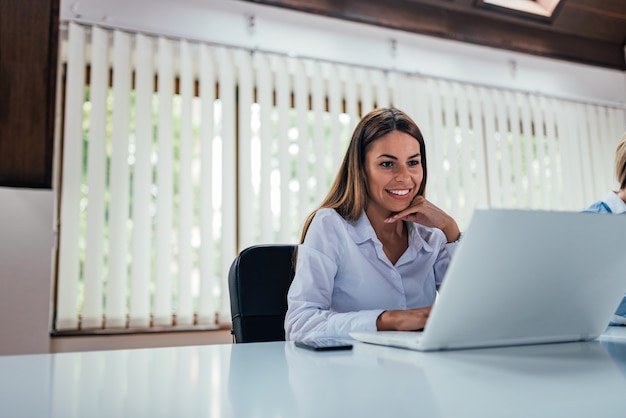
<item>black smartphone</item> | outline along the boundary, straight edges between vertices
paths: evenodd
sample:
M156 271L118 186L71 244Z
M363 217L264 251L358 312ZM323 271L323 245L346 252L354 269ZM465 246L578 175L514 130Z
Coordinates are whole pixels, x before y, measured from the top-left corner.
M347 350L351 350L353 345L344 341L330 338L321 338L319 339L307 340L299 341L295 341L296 347L304 348L309 350L318 351L326 351Z

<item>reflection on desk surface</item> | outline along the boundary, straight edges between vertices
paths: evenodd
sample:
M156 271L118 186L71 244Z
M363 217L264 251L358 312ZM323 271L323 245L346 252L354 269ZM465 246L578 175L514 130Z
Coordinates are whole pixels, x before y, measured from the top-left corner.
M610 326L599 339L600 343L606 350L619 367L622 373L626 378L626 326Z
M626 377L617 365L626 358L613 359L604 345L598 342L584 342L425 353L359 343L355 344L355 358L353 362L343 362L336 358L325 358L301 354L296 348L285 347L291 385L304 411L321 411L313 405L316 399L327 399L325 413L339 408L343 397L353 404L354 416L411 416L444 417L577 417L626 417ZM318 382L303 377L309 361L313 362L317 374L325 376L326 385L320 387ZM357 394L343 393L345 387L352 388L364 400L358 401Z
M261 343L17 356L0 356L0 416L15 417L261 417L360 417L559 417L626 417L626 327L612 328L599 341L426 353L358 343L351 352L314 352L297 348L290 342Z
M438 403L445 411L445 416L461 416L472 410L472 416L499 417L505 410L508 417L567 416L605 417L626 415L625 403L626 379L604 348L598 342L589 342L516 347L503 349L460 352L448 357L440 352L428 359L426 372Z
M419 364L396 362L388 362L379 357L379 349L395 352L396 348L367 346L356 342L354 348L351 352L333 354L313 352L301 349L292 344L285 345L285 355L287 360L289 381L298 406L299 417L306 418L333 417L393 417L412 416L439 417L433 395L423 369Z

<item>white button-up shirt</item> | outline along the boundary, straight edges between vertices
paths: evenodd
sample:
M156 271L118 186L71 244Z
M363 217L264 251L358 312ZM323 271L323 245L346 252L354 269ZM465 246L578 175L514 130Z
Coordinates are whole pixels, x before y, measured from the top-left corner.
M395 265L390 262L365 213L356 221L345 220L333 209L324 208L318 211L310 225L304 243L298 246L298 252L295 276L288 293L288 309L285 321L286 340L297 340L324 337L350 338L348 334L353 331L376 331L376 319L385 310L409 309L431 306L436 299L436 289L441 283L457 243L449 243L441 230L407 222L409 247Z

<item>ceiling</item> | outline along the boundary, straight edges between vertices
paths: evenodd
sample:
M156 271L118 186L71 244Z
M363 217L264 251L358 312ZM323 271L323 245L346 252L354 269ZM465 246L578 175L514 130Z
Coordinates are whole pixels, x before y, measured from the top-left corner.
M626 0L561 0L549 16L540 17L491 4L492 0L244 0L256 3L281 7L394 29L547 57L624 71L626 67L624 48L626 44ZM510 3L533 3L533 7L551 0L503 0Z

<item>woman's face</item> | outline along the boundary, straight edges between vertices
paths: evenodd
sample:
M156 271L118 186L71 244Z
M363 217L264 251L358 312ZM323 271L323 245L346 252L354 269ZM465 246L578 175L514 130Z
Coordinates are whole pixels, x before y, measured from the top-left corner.
M419 142L409 134L395 130L374 141L365 157L365 167L368 189L368 201L366 209L369 215L372 211L379 212L382 216L387 217L391 214L406 209L417 194L423 178L423 168L421 162L421 151Z

